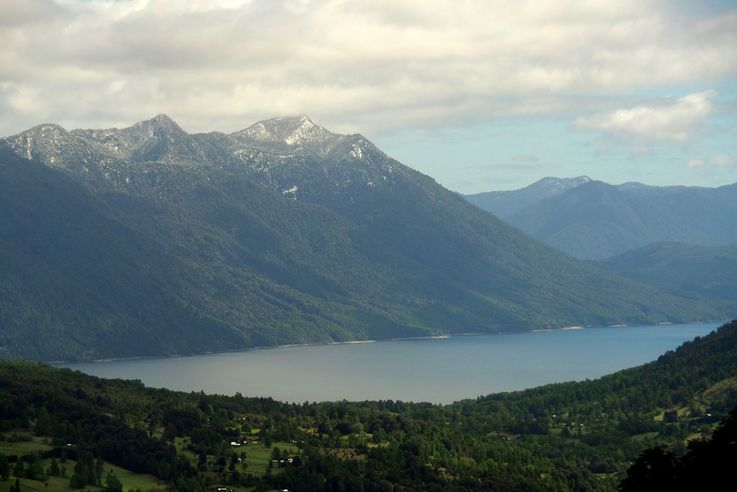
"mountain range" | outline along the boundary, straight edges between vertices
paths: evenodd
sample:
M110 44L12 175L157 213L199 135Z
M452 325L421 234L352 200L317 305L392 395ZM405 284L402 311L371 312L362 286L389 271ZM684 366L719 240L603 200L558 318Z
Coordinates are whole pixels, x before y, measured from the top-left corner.
M481 208L490 212L503 219L530 206L543 199L556 196L591 181L586 175L572 178L545 177L526 187L516 190L494 191L466 195L467 200Z
M671 322L723 318L725 312L697 299L666 293L568 257L514 229L428 178L387 156L362 135L335 135L304 116L265 120L238 132L189 134L164 114L124 129L70 130L46 123L0 141L0 356L51 360L182 354L284 344L434 335L443 333L508 331L571 325Z
M573 257L594 260L607 258L657 242L676 242L705 246L724 246L737 244L737 184L713 188L679 186L659 187L633 183L613 185L581 177L568 179L546 178L520 190L495 192L468 196L469 201L497 215L513 226Z

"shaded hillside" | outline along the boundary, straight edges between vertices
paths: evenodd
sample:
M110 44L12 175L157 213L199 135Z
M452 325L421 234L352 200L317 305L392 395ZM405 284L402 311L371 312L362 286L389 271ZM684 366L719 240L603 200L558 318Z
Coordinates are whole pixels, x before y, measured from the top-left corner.
M573 178L564 178L546 177L524 188L506 191L494 191L465 195L466 199L475 205L503 219L534 204L543 199L559 195L591 180L586 175Z
M0 185L3 214L0 241L4 293L0 339L6 355L48 359L174 354L366 336L380 337L421 333L395 324L369 302L388 307L378 293L370 302L358 297L359 293L369 297L378 286L371 276L383 273L367 266L368 261L351 248L350 225L324 209L295 205L241 177L224 175L216 185L178 169L173 177L160 170L159 178L177 182L176 199L146 200L137 195L93 192L64 175L34 163L11 158L2 160Z
M188 393L146 388L138 381L107 380L27 362L0 361L0 447L8 452L0 455L0 474L4 463L24 462L20 469L24 487L41 487L52 458L103 460L137 473L151 473L179 490L203 491L215 485L298 490L449 490L453 491L490 490L614 490L632 462L646 449L661 445L683 449L687 440L709 436L715 424L737 404L737 322L732 322L711 334L686 343L653 362L590 381L549 385L524 391L492 395L445 405L387 401L284 404L268 399ZM69 484L78 472L69 462Z
M633 183L616 186L593 181L581 185L555 197L542 200L506 218L509 223L571 256L587 259L604 259L654 242L671 241L710 246L724 245L737 243L737 184L718 188L676 187L654 187Z
M67 131L55 125L41 125L4 141L21 159L5 151L0 157L4 228L0 229L4 268L1 346L4 355L50 360L188 353L278 344L423 335L456 332L494 332L576 324L591 325L720 319L724 313L703 303L670 295L626 280L564 256L508 226L424 176L391 159L360 135L334 135L304 117L267 120L235 134L187 134L165 115L124 129Z
M731 316L737 316L737 246L709 247L666 242L652 244L620 255L597 262L598 265L615 273L681 296L697 298L720 304L729 310Z
M726 418L722 420L710 439L689 442L688 451L684 456L678 456L674 453L661 447L647 449L629 469L621 487L621 491L643 491L661 489L666 489L674 491L715 490L726 488L733 478L733 468L737 458L737 407Z

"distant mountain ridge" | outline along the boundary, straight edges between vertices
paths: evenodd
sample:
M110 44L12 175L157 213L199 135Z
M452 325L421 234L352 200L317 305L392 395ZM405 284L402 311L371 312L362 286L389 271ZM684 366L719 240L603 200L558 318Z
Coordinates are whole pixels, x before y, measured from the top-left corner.
M723 312L703 302L664 293L605 272L586 263L571 259L511 228L423 175L389 157L361 135L335 135L303 116L265 120L238 132L189 134L164 114L125 129L67 131L58 125L44 124L0 141L0 226L0 287L0 355L50 360L177 354L283 344L415 336L459 332L492 332L572 325L672 322L723 318Z
M592 181L587 175L571 178L545 177L522 189L505 191L495 191L466 195L466 199L477 206L494 214L501 218L509 216L543 199L559 195L582 184Z
M613 185L598 181L587 181L556 195L540 199L505 217L506 222L569 255L583 259L605 259L650 244L667 241L707 246L737 244L737 184L713 188L677 186L659 187L633 183Z

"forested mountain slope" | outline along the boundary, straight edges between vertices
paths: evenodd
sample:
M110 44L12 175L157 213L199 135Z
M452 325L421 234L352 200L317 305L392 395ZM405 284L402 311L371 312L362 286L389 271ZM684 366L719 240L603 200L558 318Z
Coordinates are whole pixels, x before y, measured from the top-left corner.
M718 304L727 309L730 316L737 316L737 246L710 247L668 242L663 242L646 246L597 262L597 265L612 272L681 296L703 299L713 304Z
M422 175L393 160L360 135L336 135L302 117L267 120L230 135L216 133L189 135L164 114L124 129L68 131L54 124L41 125L4 140L0 155L2 282L0 349L2 355L48 360L176 354L294 343L412 336L456 332L491 332L571 325L598 325L723 319L725 313L703 302L669 294L627 280L561 254L513 229Z

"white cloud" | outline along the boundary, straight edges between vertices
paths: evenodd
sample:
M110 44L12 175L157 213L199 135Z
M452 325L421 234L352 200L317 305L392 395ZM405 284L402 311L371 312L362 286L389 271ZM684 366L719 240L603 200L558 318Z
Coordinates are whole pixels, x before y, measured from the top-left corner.
M730 166L737 164L737 160L732 156L725 154L719 154L712 157L708 159L688 159L688 167L704 167L706 166L722 168Z
M721 154L713 157L709 160L709 163L715 166L720 167L724 167L732 165L735 163L735 159L731 156L725 154Z
M190 130L236 130L259 118L288 113L308 113L323 124L340 131L372 131L410 125L515 115L561 114L581 110L581 101L606 100L602 95L681 84L707 85L737 73L737 9L698 12L690 2L623 0L617 2L464 0L370 0L237 0L199 1L27 0L0 4L0 135L43 121L54 120L71 127L125 124L165 111ZM663 131L677 139L677 128Z
M712 111L711 99L715 94L713 90L689 95L673 100L668 100L660 104L647 106L643 105L618 110L605 114L578 118L575 123L581 127L627 136L649 139L676 140L685 140L697 125L705 119Z

